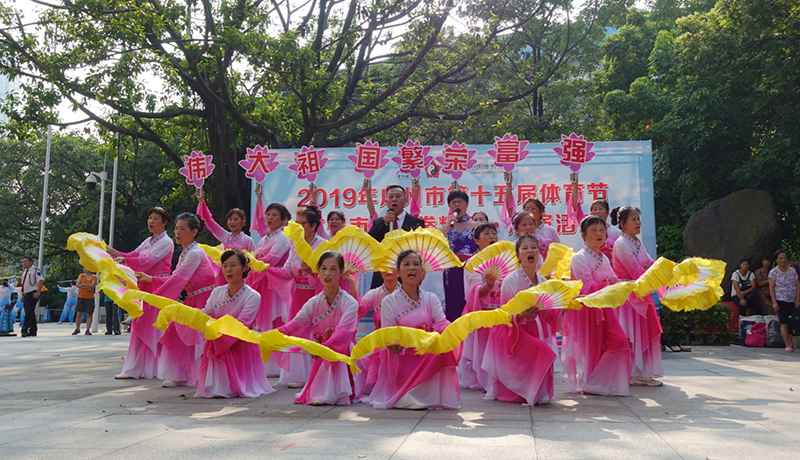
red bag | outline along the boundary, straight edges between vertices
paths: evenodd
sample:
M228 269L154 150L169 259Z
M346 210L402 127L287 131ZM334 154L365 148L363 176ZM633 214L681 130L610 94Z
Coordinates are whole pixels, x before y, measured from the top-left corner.
M765 347L767 342L767 327L766 323L755 323L750 329L747 334L745 338L745 346L752 347Z

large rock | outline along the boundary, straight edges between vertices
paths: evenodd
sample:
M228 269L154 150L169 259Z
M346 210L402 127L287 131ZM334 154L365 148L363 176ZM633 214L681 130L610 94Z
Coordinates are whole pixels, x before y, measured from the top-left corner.
M767 192L749 189L745 189L733 193L710 203L704 208L691 216L683 232L684 249L687 255L720 259L728 263L728 274L737 267L741 258L750 258L752 269L758 268L760 257L769 256L779 247L781 239L781 231L778 221L777 211L771 196ZM726 293L730 288L730 283L723 283Z

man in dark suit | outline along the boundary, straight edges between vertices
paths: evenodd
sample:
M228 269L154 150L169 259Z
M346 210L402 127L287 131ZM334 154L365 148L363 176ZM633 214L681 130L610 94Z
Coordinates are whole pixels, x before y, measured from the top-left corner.
M379 242L383 240L386 234L399 228L408 231L424 226L424 222L420 219L406 212L407 198L406 190L401 185L392 185L387 187L386 198L387 210L383 217L375 220L368 233ZM374 272L371 287L374 288L382 285L382 279L380 273Z

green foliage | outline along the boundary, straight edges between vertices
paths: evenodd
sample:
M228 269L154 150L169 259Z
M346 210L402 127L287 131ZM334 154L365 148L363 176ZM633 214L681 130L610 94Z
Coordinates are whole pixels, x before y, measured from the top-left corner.
M661 313L661 323L663 331L662 343L672 345L729 345L735 338L735 334L728 331L729 310L725 305L719 304L705 311L675 312L665 308Z

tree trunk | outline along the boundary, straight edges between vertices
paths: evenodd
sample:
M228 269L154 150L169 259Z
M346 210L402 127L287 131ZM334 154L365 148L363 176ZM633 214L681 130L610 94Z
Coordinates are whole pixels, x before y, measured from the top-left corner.
M244 157L244 149L237 145L233 124L226 115L224 107L220 104L212 102L206 105L208 115L206 119L210 152L214 156L215 170L208 181L207 190L209 194L208 201L216 219L224 226L222 219L228 210L239 207L249 214L250 192L250 181L246 179L238 161Z

